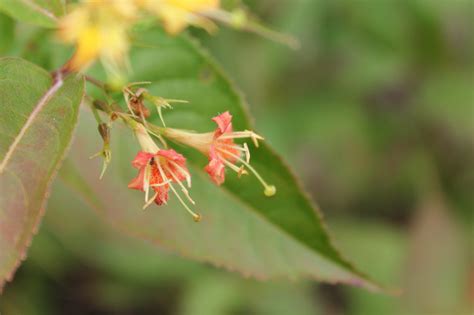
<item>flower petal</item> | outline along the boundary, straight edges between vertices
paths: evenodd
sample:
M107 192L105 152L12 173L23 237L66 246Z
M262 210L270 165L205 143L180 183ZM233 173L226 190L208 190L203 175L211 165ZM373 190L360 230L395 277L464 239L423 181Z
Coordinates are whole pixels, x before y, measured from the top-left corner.
M168 193L169 189L169 185L163 185L165 186L154 187L154 189L157 194L156 198L155 199L155 203L158 205L162 205L167 203L169 195Z
M208 173L212 180L215 184L220 185L225 182L225 166L223 162L219 159L215 158L210 160L209 164L205 167L205 171Z
M132 166L136 168L141 168L148 164L150 160L154 155L153 154L141 151L140 150L132 162Z
M128 188L140 190L144 191L144 183L145 167L142 167L139 172L137 177L131 180L129 184L128 183Z
M218 137L223 134L232 132L232 125L231 121L232 119L232 115L227 111L211 119L218 125L218 128L215 133L215 137Z
M172 149L167 150L160 150L156 155L162 157L166 159L166 167L164 167L165 174L172 182L177 180L182 181L186 179L187 174L189 174L186 164L186 160L184 156L178 153ZM170 171L173 172L174 176L170 174ZM173 161L175 163L169 163Z
M156 155L159 156L161 156L168 160L170 160L177 163L181 165L184 165L186 161L185 157L181 154L177 153L176 151L172 149L167 149L169 150L159 150Z

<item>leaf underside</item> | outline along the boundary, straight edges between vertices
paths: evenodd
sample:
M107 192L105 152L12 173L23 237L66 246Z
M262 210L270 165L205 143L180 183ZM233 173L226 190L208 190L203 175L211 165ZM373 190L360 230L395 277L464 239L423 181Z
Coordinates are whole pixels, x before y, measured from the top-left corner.
M0 96L1 104L0 129L0 290L6 281L10 280L15 270L25 255L33 234L35 233L43 213L50 185L68 148L78 116L78 109L82 99L84 90L83 80L74 76L55 80L44 70L26 61L16 58L1 58L0 63Z

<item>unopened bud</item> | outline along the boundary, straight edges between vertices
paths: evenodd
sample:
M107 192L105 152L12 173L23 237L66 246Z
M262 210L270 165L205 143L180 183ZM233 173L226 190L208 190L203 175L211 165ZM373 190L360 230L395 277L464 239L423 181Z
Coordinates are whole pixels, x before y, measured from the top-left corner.
M139 96L132 96L129 101L130 108L131 108L134 114L140 117L147 118L150 116L150 112L148 108L145 106L142 98L141 95Z
M110 115L111 122L112 121L114 121L118 119L119 117L119 116L116 112L112 112Z
M102 123L98 125L98 130L105 144L110 142L110 130L109 126L106 123Z

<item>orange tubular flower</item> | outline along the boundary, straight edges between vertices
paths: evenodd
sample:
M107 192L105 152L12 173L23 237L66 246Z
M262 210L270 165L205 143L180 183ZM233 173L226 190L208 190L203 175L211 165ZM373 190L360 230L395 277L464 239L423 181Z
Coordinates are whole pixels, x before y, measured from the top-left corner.
M271 196L275 194L276 190L275 186L267 184L260 174L250 165L250 153L247 144L240 145L235 143L233 139L244 138L251 138L257 148L258 146L258 140L263 140L262 137L251 131L246 130L244 131L234 132L232 126L232 117L229 112L225 112L211 119L218 125L214 132L206 133L195 133L177 129L165 128L163 135L170 139L190 146L195 148L204 154L209 157L209 162L205 169L215 184L220 185L225 182L225 166L234 171L240 176L248 173L246 169L250 170L262 184L264 187L264 192L266 196Z
M235 163L240 158L241 148L234 143L233 138L234 140L231 120L232 118L228 111L212 119L218 126L213 135L212 141L209 145L207 151L208 151L209 163L205 168L206 171L217 185L221 185L225 180L225 167L226 163L230 167L235 169L241 175L244 171L243 167L239 168L235 168ZM248 157L248 149L245 145L244 150Z
M188 172L186 166L186 161L184 157L173 150L160 150L155 154L140 151L132 162L133 167L139 169L139 173L137 177L130 182L128 188L146 191L150 188L154 190L156 194L149 200L152 200L158 205L166 204L168 200L168 193L170 188L169 184L172 182L180 183L182 181L186 180Z
M191 204L195 204L194 200L190 197L188 190L182 182L186 181L188 188L191 187L191 177L186 165L186 160L184 156L171 149L167 150L159 149L147 132L143 125L138 124L135 133L143 151L140 151L132 162L132 166L139 169L138 176L131 181L128 186L130 188L140 190L145 192L145 204L143 208L147 207L154 202L158 205L162 205L167 203L170 189L184 207L193 217L196 222L200 221L201 216L190 209L190 208L179 194L173 184L178 184L185 196ZM151 188L156 193L149 199L149 192Z

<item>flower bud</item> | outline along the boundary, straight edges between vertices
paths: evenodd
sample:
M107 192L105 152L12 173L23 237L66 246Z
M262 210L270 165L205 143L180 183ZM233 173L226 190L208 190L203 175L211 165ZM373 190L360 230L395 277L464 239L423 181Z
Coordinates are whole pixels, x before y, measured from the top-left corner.
M105 123L102 123L98 125L98 130L105 144L106 143L110 143L110 130L109 126Z

